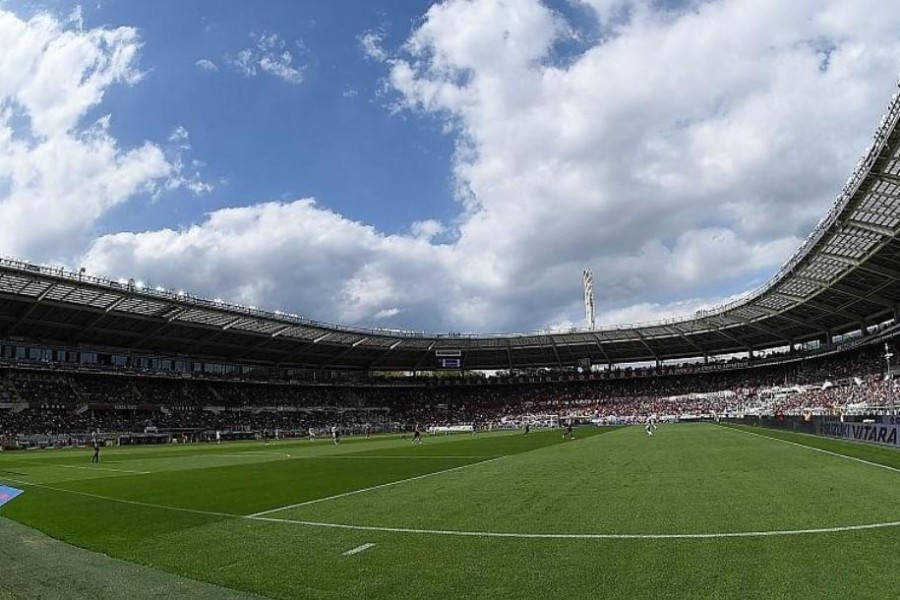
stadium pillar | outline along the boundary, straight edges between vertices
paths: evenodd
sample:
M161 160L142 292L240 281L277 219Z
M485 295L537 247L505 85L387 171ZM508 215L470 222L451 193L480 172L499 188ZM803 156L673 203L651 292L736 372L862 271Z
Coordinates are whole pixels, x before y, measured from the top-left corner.
M831 345L833 342L833 338L834 336L833 331L830 330L826 332L825 341L826 345Z

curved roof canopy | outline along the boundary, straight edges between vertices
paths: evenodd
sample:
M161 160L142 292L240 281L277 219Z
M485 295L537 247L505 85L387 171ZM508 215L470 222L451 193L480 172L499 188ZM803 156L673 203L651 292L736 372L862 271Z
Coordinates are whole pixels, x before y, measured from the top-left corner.
M326 324L279 312L269 312L158 289L152 289L13 260L0 259L0 336L67 345L81 344L237 362L336 368L408 370L433 368L436 350L459 351L464 368L495 369L575 364L581 359L607 363L675 359L758 350L829 337L895 317L900 303L900 152L900 98L895 94L869 148L826 216L789 261L764 286L738 300L686 318L561 333L487 335L425 334L393 330L374 330Z

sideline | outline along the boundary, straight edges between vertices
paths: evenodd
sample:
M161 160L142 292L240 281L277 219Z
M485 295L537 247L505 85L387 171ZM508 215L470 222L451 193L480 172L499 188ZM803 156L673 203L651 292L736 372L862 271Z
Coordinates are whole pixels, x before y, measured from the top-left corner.
M764 434L753 432L740 428L736 428L718 425L721 429L737 432L787 444L845 459L875 467L888 470L896 473L900 473L900 468L898 468L835 452L782 439L780 438L768 436ZM825 440L831 438L820 437Z

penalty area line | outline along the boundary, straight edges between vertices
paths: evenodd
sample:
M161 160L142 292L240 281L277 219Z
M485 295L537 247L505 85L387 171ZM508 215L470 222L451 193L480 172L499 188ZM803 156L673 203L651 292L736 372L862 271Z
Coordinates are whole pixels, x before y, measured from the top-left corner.
M536 539L607 540L680 540L769 537L847 532L899 527L900 521L894 521L856 525L786 530L772 530L741 532L683 533L540 533L449 530L374 526L308 521L261 516L244 515L155 504L106 496L29 482L1 476L0 479L29 487L33 487L129 505L213 517L271 523L291 524L304 526L344 530L465 537Z

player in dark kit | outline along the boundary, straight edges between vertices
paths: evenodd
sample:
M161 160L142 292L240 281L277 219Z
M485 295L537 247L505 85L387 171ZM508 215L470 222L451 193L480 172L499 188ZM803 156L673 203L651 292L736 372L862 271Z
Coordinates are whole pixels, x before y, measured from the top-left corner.
M567 438L570 440L574 439L573 431L573 427L571 423L571 422L567 424L566 431L563 435L563 439Z
M420 426L416 424L413 431L412 443L416 443L421 444L422 442Z
M96 435L93 437L92 444L93 452L91 462L93 464L99 464L100 460L100 442Z
M526 436L529 435L530 431L530 423L528 423L526 422L524 429L524 434L522 435Z

